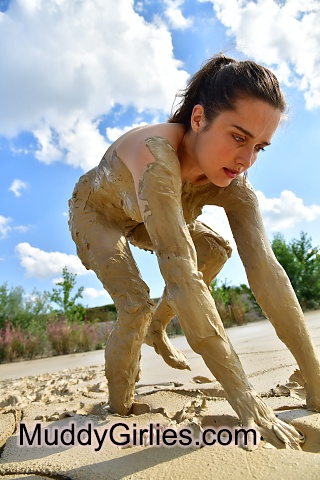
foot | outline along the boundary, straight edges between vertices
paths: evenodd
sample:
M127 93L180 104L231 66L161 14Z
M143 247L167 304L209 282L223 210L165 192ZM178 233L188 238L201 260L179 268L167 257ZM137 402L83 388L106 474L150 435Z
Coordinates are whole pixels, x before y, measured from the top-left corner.
M192 370L184 354L173 345L170 341L165 331L162 326L159 329L159 325L154 326L154 321L149 328L148 332L145 339L145 343L150 346L154 347L157 354L161 355L164 360L167 364L173 368L179 369L183 370L184 369Z

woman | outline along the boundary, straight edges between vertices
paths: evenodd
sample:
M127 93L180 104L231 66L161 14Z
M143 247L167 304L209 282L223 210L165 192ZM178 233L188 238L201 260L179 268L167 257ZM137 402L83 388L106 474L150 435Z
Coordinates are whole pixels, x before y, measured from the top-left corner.
M299 449L300 436L294 428L278 420L249 383L241 364L228 339L209 289L211 283L231 253L229 244L204 224L196 220L204 205L211 204L224 207L254 295L279 336L295 356L305 381L308 408L320 411L320 365L306 327L303 315L287 276L274 257L264 230L255 193L246 178L246 173L256 160L260 151L269 145L287 106L276 78L269 70L250 61L239 61L219 55L209 60L191 79L182 95L181 103L167 123L136 128L119 138L108 150L98 166L81 177L70 201L70 226L79 256L86 268L94 270L113 299L118 311L118 321L106 345L106 375L108 380L110 410L121 415L130 414L134 400L134 386L139 377L140 348L144 341L152 345L168 364L176 368L189 368L183 354L174 348L166 336L165 327L172 317L177 315L189 343L193 350L201 355L210 370L224 388L228 400L245 426L258 428L262 435L275 445L285 444ZM155 307L149 296L149 289L141 277L129 247L129 243L155 252L166 286L162 297Z

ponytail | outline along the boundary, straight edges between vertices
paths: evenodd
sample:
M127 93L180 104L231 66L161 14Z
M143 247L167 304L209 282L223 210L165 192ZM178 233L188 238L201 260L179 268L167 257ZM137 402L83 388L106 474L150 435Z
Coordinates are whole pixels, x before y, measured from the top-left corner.
M235 106L235 101L240 98L256 98L265 101L281 111L283 113L286 108L286 103L278 82L274 74L266 68L259 65L252 61L238 61L232 58L225 57L222 53L214 56L205 63L200 70L193 75L189 81L185 89L176 96L182 98L174 113L172 113L168 120L169 123L182 123L189 131L191 116L194 106L198 104L203 106L207 122L212 121L218 114L225 110L234 110Z

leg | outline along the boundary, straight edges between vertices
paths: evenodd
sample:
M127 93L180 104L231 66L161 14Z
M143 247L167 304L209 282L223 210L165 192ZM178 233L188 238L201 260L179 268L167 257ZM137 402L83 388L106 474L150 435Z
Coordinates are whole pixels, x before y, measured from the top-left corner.
M151 323L148 329L145 339L145 343L153 347L157 354L161 355L166 363L173 368L182 369L190 369L190 366L184 354L172 344L166 332L166 326L175 315L174 311L168 302L167 297L166 288L157 305L154 312Z
M204 281L209 288L213 280L220 271L226 261L231 255L231 248L227 242L209 227L199 221L195 221L189 227L190 234L196 248L198 269L202 273ZM166 333L166 326L175 315L174 311L168 302L166 288L156 308L145 340L148 345L153 346L156 352L161 355L167 364L174 368L183 369L191 369L185 358L184 354L174 347L170 341Z
M175 312L169 304L167 298L167 292L165 288L163 294L158 302L154 311L151 323L145 338L145 343L154 348L157 354L161 355L167 364L173 368L182 369L191 369L183 353L173 346L166 333L166 326L175 315ZM149 236L144 224L139 224L133 231L129 237L130 243L138 247L146 250L153 251L154 247Z
M75 215L72 226L73 236L77 245L78 254L86 268L94 270L100 280L113 299L118 311L118 320L108 340L105 352L105 368L109 391L110 412L126 415L130 413L133 404L135 383L139 376L139 366L141 345L152 316L153 304L149 297L149 288L142 280L126 240L122 232L116 224L108 221L105 217L96 211L87 209L83 214L82 219L80 212Z

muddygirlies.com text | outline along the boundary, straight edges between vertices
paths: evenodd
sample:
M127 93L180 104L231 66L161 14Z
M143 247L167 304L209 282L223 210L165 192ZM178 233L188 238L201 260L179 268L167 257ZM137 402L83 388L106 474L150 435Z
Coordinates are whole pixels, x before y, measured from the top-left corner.
M20 423L17 441L19 447L56 447L91 446L98 453L104 445L109 445L122 448L132 446L136 446L195 447L212 446L216 445L225 446L234 445L238 446L257 445L261 437L255 429L235 428L222 427L218 428L208 427L195 433L192 427L184 427L179 429L171 427L164 427L158 423L151 423L143 428L134 423L129 425L122 421L110 425L106 428L97 428L90 422L79 428L75 422L69 422L68 426L60 427L51 424L45 427L39 422L32 429L24 424Z

